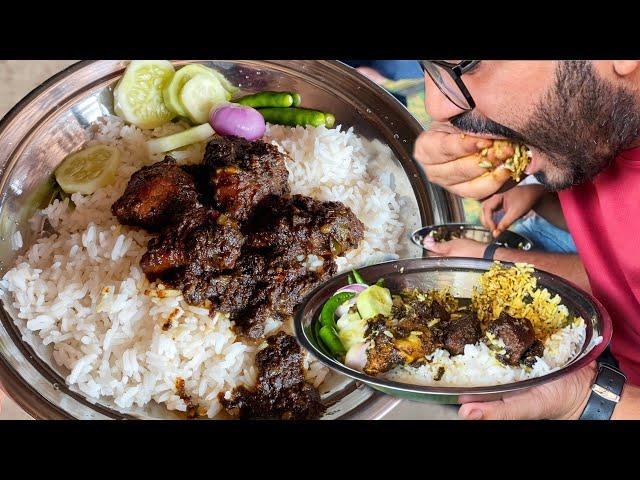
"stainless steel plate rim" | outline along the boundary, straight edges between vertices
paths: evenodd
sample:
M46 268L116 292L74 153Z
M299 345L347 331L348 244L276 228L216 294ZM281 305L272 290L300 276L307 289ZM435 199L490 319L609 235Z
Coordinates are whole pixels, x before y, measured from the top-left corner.
M553 279L577 291L591 302L601 317L602 325L602 341L598 344L593 346L587 353L575 358L563 367L545 375L514 383L486 386L464 387L440 387L411 384L373 377L348 367L317 349L309 339L307 330L303 327L303 314L304 306L309 300L322 291L326 284L321 285L308 295L296 314L294 322L295 330L299 343L326 366L359 381L382 389L421 395L477 395L505 393L528 388L543 384L577 370L587 365L598 357L606 347L611 339L612 331L611 319L600 302L578 286L571 282L548 272L536 269L534 273L539 277ZM394 268L401 274L403 266L411 262L431 263L434 270L446 264L453 269L465 270L460 266L461 262L467 263L472 262L485 272L489 268L480 268L480 266L488 267L494 265L492 261L462 257L449 257L447 258L419 258L395 260L359 269L360 273L366 276L367 269L373 267L385 264L395 264ZM349 272L345 272L330 281L346 280ZM509 262L500 262L506 266L515 266ZM590 342L590 337L586 336L585 343ZM317 311L313 321L317 321Z
M445 223L429 225L420 228L414 231L410 235L410 239L417 245L426 250L420 239L423 238L422 232L439 228L461 229L468 230L481 231L490 234L488 229L481 225L465 223L452 222L450 223ZM529 250L534 243L528 238L525 235L508 230L509 233L515 237L519 237L527 243L530 247L522 250Z

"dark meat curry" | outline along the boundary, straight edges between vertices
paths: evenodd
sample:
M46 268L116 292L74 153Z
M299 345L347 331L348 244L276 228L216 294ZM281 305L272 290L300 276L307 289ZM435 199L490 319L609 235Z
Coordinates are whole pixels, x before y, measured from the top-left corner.
M113 204L112 211L121 223L143 228L158 235L151 239L140 265L150 281L159 280L181 290L188 304L209 306L212 313L219 311L229 315L238 333L249 339L258 339L264 336L265 323L269 318L284 319L291 316L299 303L314 287L337 272L335 258L357 247L364 235L364 226L349 208L338 202L323 202L299 195L290 195L285 157L276 147L259 140L252 142L237 137L215 137L207 146L202 165L181 167L170 157L133 174L122 197ZM256 359L261 376L255 391L238 390L233 393L233 400L225 400L227 409L244 417L312 418L322 412L317 391L303 380L299 348L293 337L280 333ZM314 269L306 267L311 255L322 260L322 265Z
M321 403L318 391L305 381L303 366L303 357L300 347L294 338L281 332L267 339L267 346L256 355L256 363L259 373L257 384L254 392L240 386L228 395L220 394L219 400L229 414L243 418L260 418L265 419L274 418L300 420L318 418L325 410L325 406Z
M389 315L380 314L367 320L363 338L364 348L356 344L353 352L360 354L359 358L348 353L348 363L370 375L376 375L387 372L401 365L419 366L428 361L427 357L439 349L447 350L451 356L464 354L465 345L473 345L480 341L487 342L492 349L496 350L496 358L506 365L531 367L544 352L542 339L537 338L532 324L528 319L513 317L504 312L495 320L481 322L470 306L459 307L457 300L448 293L433 291L406 290L393 297L393 304ZM357 314L357 306L353 305L351 315ZM436 381L442 377L443 371L438 373Z

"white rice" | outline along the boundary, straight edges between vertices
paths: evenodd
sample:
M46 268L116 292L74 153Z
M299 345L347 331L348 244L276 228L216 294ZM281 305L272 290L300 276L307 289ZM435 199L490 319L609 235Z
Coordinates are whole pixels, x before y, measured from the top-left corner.
M527 368L507 366L499 362L486 344L480 341L474 345L465 345L464 354L452 356L445 349L438 349L426 358L429 362L417 368L408 366L399 367L386 374L387 378L401 382L421 385L444 386L483 386L512 383L548 374L562 367L575 357L584 343L586 332L586 326L583 319L579 318L550 336L544 343L544 353L531 368ZM434 379L442 366L444 373L438 381ZM593 341L596 345L602 341L602 337L596 337Z
M122 162L114 183L89 196L74 194L70 199L56 200L29 222L37 233L46 219L54 233L41 237L17 259L15 266L5 274L0 284L6 303L16 309L15 321L27 340L32 338L51 348L53 361L67 372L66 382L92 399L111 399L120 410L145 406L154 401L171 410L186 411L187 405L176 393L176 379L184 378L184 391L212 418L222 409L216 396L237 386L255 384L254 347L238 340L231 329L231 322L222 314L210 319L207 310L187 305L180 293L148 282L138 264L150 237L145 231L122 227L111 214L110 206L122 193L131 175L141 167L162 159L162 153L149 159L144 142L148 139L181 131L187 124L169 124L151 131L144 131L124 123L119 117L103 117L88 129L86 146L102 143L116 146L121 151ZM291 191L323 200L338 200L347 204L365 224L365 239L359 249L338 260L340 270L366 263L397 257L398 243L404 230L398 214L402 204L389 181L375 165L394 161L391 150L379 143L363 140L350 130L269 126L268 138L276 141L290 153L293 159L287 163ZM329 371L323 366L306 356L305 363L308 380L319 386ZM193 163L201 160L205 149L203 143L183 149L176 155L181 163ZM291 326L273 320L266 325L271 334L281 328L290 331ZM15 250L22 248L22 238L18 231L10 240ZM318 267L318 259L311 256L305 260L310 269Z

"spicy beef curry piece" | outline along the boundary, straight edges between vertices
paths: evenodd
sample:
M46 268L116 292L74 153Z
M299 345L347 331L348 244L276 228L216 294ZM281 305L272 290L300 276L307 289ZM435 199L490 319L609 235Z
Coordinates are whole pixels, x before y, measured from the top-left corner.
M483 336L485 331L504 343L504 353L497 355L498 360L507 365L533 367L537 358L544 354L544 344L535 335L534 329L530 321L524 318L515 318L503 312L498 318L483 326L474 312L467 309L451 312L445 304L438 300L425 295L420 295L413 291L404 291L396 300L389 317L379 315L368 321L365 337L369 344L364 372L373 375L386 372L400 365L411 365L416 366L425 361L425 357L429 355L439 348L447 350L452 356L464 354L465 345L475 345ZM437 377L443 376L441 371Z
M283 419L292 419L297 420L318 418L327 408L320 401L319 392L304 379L303 358L300 347L294 337L281 332L267 339L268 346L256 354L256 365L259 371L257 384L253 391L241 387L234 389L229 395L220 394L218 399L229 414L240 418Z
M266 197L288 195L290 191L288 183L288 171L285 164L285 155L279 151L276 146L260 141L249 141L239 137L215 137L207 145L204 157L203 163L209 170L209 177L215 205L221 211L241 222L248 220L256 206Z
M364 227L349 208L338 202L323 202L299 195L290 196L285 157L275 146L259 141L250 142L236 137L215 137L207 146L203 164L180 167L171 157L133 174L122 197L113 204L112 211L121 223L144 228L159 235L151 239L140 265L150 281L158 279L182 290L185 300L194 305L211 304L212 310L229 314L238 333L251 339L263 337L266 319L289 317L306 294L337 271L334 258L358 246L364 235ZM296 363L300 353L281 339L274 341L273 348L260 356L265 374L257 388L261 394L253 400L237 400L243 404L252 402L243 415L304 417L318 414L317 393L313 387L299 382L300 375L293 375L294 367L276 367L264 357L275 350L283 363L288 361L286 355L293 355L291 362ZM294 377L300 385L284 394L274 393L270 373L281 368L288 382ZM323 265L311 271L304 262L310 254L323 259ZM265 398L275 394L270 404Z
M174 217L200 205L198 192L193 178L178 165L172 157L167 156L164 160L143 168L134 173L131 177L124 193L112 206L112 212L121 224L140 227L151 232L162 230Z

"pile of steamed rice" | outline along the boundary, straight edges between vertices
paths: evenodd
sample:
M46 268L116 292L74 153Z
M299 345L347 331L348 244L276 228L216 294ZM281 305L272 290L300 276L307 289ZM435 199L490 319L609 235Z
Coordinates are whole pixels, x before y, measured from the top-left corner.
M134 406L143 407L153 400L171 410L185 411L187 406L176 392L176 379L184 378L184 392L201 408L200 413L214 418L221 410L217 395L240 385L253 386L257 373L253 364L256 347L242 342L232 331L232 323L222 314L210 318L208 310L188 305L178 291L148 282L138 264L151 235L143 231L120 225L110 211L111 205L123 192L131 174L143 166L162 159L161 153L151 158L146 154L145 140L183 130L186 124L171 123L149 132L124 124L120 118L111 116L100 119L87 130L87 146L100 143L117 146L121 153L122 160L115 183L88 196L73 194L70 200L55 200L32 220L33 230L39 230L45 218L54 233L43 235L18 258L14 267L5 274L0 284L4 301L16 311L16 322L27 342L40 342L52 349L52 359L66 374L65 382L94 400L110 398L122 411ZM337 260L340 271L367 263L396 258L398 245L404 230L400 215L403 205L380 166L394 162L391 150L381 143L360 138L351 130L269 126L266 140L275 141L291 155L287 162L291 191L319 199L341 201L352 209L365 226L365 237L360 247ZM175 151L173 155L181 164L201 161L205 143ZM307 379L318 387L329 371L307 356L305 363ZM270 320L266 328L270 335L282 328L291 333L291 326ZM22 238L17 234L11 240L13 249L22 248ZM170 320L173 326L165 332L162 328Z
M504 343L498 339L488 339L487 343L480 341L473 345L467 344L462 355L451 356L447 350L439 349L427 357L427 363L419 367L406 366L397 368L387 374L387 378L406 383L441 386L482 386L511 383L545 375L564 366L578 354L585 341L586 327L584 319L577 317L572 318L558 295L552 297L548 289L537 287L537 279L532 275L533 267L526 264L517 264L511 268L506 268L497 263L482 276L472 296L472 307L482 322L495 319L503 312L519 318L527 318L531 323L538 338L544 338L544 353L531 368L506 366L496 358L496 353L504 353ZM595 346L602 341L602 337L594 337L591 341ZM444 368L444 375L436 381L440 368Z

